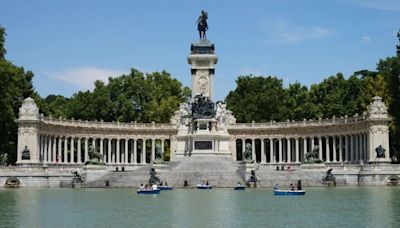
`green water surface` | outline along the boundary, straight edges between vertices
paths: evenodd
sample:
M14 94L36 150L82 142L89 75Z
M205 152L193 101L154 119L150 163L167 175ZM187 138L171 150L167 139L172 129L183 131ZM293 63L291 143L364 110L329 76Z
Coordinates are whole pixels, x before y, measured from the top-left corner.
M308 188L305 196L274 196L271 189L254 189L242 191L235 191L231 189L215 189L211 190L181 189L161 192L160 195L137 195L134 189L0 189L0 227L400 227L400 187L337 187L335 188Z

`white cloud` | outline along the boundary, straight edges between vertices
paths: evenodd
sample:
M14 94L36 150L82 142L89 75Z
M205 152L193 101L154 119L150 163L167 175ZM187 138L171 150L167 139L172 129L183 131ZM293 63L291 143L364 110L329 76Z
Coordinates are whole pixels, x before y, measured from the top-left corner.
M343 2L352 4L367 8L371 9L380 10L400 10L400 0L344 0Z
M107 82L108 78L118 76L124 73L124 72L118 70L108 69L104 69L92 67L86 67L84 68L72 69L56 72L47 72L46 75L50 77L70 83L78 86L82 89L86 89L91 90L94 88L94 83L97 79L106 82Z
M362 42L365 43L370 43L371 42L371 38L368 36L363 36L362 38Z
M275 21L271 20L266 22L266 30L268 34L268 38L267 43L283 43L290 44L299 43L318 40L324 39L332 36L336 34L334 30L317 26L305 26L297 25L281 20Z

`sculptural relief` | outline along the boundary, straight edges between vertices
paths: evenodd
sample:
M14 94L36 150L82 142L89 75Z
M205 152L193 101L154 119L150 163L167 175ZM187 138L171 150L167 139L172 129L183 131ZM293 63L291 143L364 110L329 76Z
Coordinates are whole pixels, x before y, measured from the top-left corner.
M197 85L198 83L199 92L202 94L208 94L208 81L206 77L205 76L201 76L199 79Z

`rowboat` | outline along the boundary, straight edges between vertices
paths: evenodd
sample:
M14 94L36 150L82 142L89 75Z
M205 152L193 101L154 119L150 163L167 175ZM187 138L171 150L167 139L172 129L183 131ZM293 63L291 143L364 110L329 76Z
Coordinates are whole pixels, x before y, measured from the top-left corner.
M138 189L137 192L139 194L158 194L160 193L160 189L158 188L156 189Z
M157 187L161 190L173 190L173 187L171 186L159 186Z
M200 189L212 189L212 186L211 185L201 184L197 184L197 188Z
M305 190L282 190L274 189L273 192L274 190L274 195L305 195Z
M234 190L245 190L246 188L246 186L241 184L237 184L234 188Z

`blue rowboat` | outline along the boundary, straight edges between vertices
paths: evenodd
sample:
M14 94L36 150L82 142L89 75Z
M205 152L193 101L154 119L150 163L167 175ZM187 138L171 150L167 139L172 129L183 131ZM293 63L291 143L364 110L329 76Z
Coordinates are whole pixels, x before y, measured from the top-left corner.
M274 195L305 195L305 190L282 190L274 189Z
M212 186L211 185L199 184L197 186L198 189L212 189Z
M159 186L157 187L161 190L173 190L173 187L171 186Z
M160 193L160 189L154 189L156 190L150 189L138 189L137 192L139 194L158 194Z

